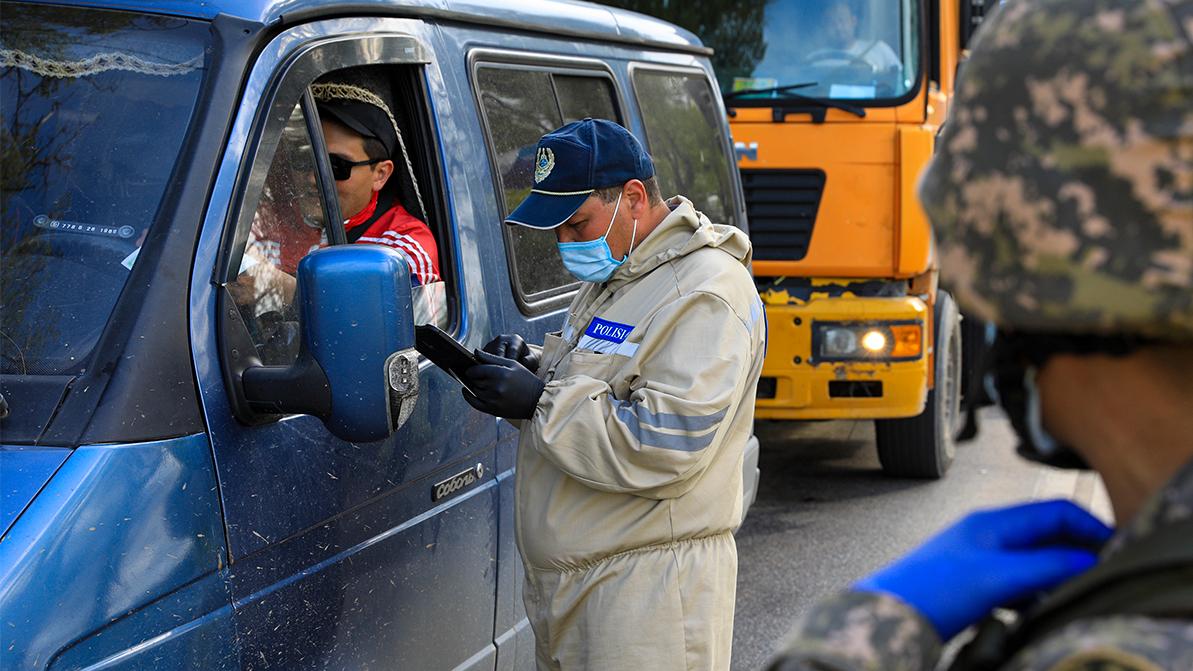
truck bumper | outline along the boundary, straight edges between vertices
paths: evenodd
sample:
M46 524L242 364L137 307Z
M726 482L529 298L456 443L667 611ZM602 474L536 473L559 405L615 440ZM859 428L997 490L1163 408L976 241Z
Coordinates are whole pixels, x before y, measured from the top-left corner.
M756 418L763 419L805 420L814 419L877 419L911 417L922 413L929 388L932 337L929 308L917 297L867 298L844 296L814 299L801 304L766 305L768 348L756 401ZM814 324L825 322L873 323L918 321L923 324L921 354L916 360L887 362L879 361L852 362L817 361L812 345Z

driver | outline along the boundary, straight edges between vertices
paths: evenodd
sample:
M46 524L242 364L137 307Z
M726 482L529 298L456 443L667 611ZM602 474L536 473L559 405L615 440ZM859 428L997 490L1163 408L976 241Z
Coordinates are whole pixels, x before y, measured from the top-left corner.
M829 0L825 8L823 18L823 30L825 49L811 53L808 60L823 62L833 60L830 56L833 51L849 55L870 65L875 72L887 72L898 69L902 66L897 55L887 43L879 39L862 39L857 36L859 17L851 0ZM821 59L818 54L825 56Z
M366 87L345 83L320 83L312 86L330 162L348 242L379 244L395 249L406 258L416 292L415 311L420 323L437 323L446 316L436 241L429 227L403 207L388 184L396 169L393 157L399 154L400 140L396 122L382 98ZM254 304L254 316L271 311L284 312L293 302L298 262L308 253L329 243L321 224L301 214L320 210L318 202L302 204L299 199L315 192L309 189L282 189L270 182L287 180L284 172L271 170L264 193L281 195L270 199L270 206L259 209L245 257L249 261L237 282L229 286L238 304ZM314 180L309 173L304 180Z
M408 212L390 190L383 190L395 170L394 157L399 156L399 132L392 113L380 97L364 87L345 83L313 84L311 91L317 103L342 213L347 219L344 224L349 242L381 244L396 249L407 258L414 285L425 285L440 281L437 245L428 225Z

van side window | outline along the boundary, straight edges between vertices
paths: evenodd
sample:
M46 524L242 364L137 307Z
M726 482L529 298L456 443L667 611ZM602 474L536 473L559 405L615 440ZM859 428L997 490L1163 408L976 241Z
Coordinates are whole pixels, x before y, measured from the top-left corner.
M300 106L296 104L282 133L262 189L237 277L227 287L243 317L262 362L267 365L292 364L297 357L299 338L295 301L297 268L299 261L308 253L328 243L320 189L317 183L313 149L304 114Z
M684 195L715 223L740 225L734 220L732 166L727 153L722 122L718 116L721 110L707 77L702 74L644 69L633 69L633 80L647 135L647 145L653 160L663 196Z
M614 98L610 81L602 78L561 75L553 75L564 124L587 117L620 120L614 108Z
M588 117L609 119L621 123L611 79L601 73L554 72L545 67L486 64L476 70L476 87L487 126L487 132L501 185L503 216L509 214L528 194L532 185L535 150L540 136L569 122ZM565 293L577 282L563 267L556 251L556 240L553 231L537 231L518 226L503 226L513 274L513 285L524 312L535 314L559 307L549 300Z
M420 119L411 69L382 66L365 66L336 71L319 78L310 88L319 116L323 139L330 161L347 243L384 245L402 255L409 266L416 325L430 323L445 329L449 327L448 295L443 254L446 239L441 227L436 230L437 213L431 206L435 204L433 185L435 181L426 170L428 157L422 143L423 133L416 121Z
M269 131L278 143L258 190L249 195L239 225L247 230L240 269L226 286L265 365L288 365L297 359L300 337L296 292L298 263L310 252L337 242L384 245L405 257L410 271L415 324L432 323L446 330L451 328L454 278L448 277L450 241L439 224L445 221L439 180L433 165L432 137L422 109L417 68L371 65L338 70L324 75L307 87L309 101L295 104L279 130ZM318 177L316 151L325 152L329 170L325 184ZM335 211L330 199L334 199L343 221L326 222L325 211Z

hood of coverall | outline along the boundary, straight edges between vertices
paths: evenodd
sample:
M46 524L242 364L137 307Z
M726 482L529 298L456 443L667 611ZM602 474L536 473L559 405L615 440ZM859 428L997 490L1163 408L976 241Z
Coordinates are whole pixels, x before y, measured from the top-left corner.
M736 227L720 224L714 224L703 214L696 210L690 200L682 196L676 196L666 202L673 210L651 233L634 248L626 262L617 269L608 282L609 290L616 290L619 286L644 275L670 260L685 256L704 247L717 248L732 256L748 268L752 257L752 249L748 236Z

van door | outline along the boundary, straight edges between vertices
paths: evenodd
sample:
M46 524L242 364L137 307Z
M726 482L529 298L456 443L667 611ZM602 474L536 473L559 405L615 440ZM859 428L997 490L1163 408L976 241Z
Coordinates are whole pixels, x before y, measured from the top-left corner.
M496 655L493 640L499 498L494 477L495 419L472 410L462 399L458 384L424 360L419 371L419 399L405 424L388 440L357 445L337 439L313 416L272 416L248 406L239 390L239 371L249 364L285 364L297 353L299 328L293 309L292 266L307 250L329 244L348 244L336 193L312 85L346 81L379 94L389 105L403 147L394 161L393 196L413 215L427 222L435 236L443 280L431 319L468 341L463 323L488 324L487 315L471 315L463 280L452 271L460 265L440 170L441 153L426 89L443 85L430 54L431 33L421 22L401 20L338 20L300 26L281 35L268 45L251 74L200 244L191 302L195 362L217 463L229 547L237 634L245 668L449 668L492 669Z

